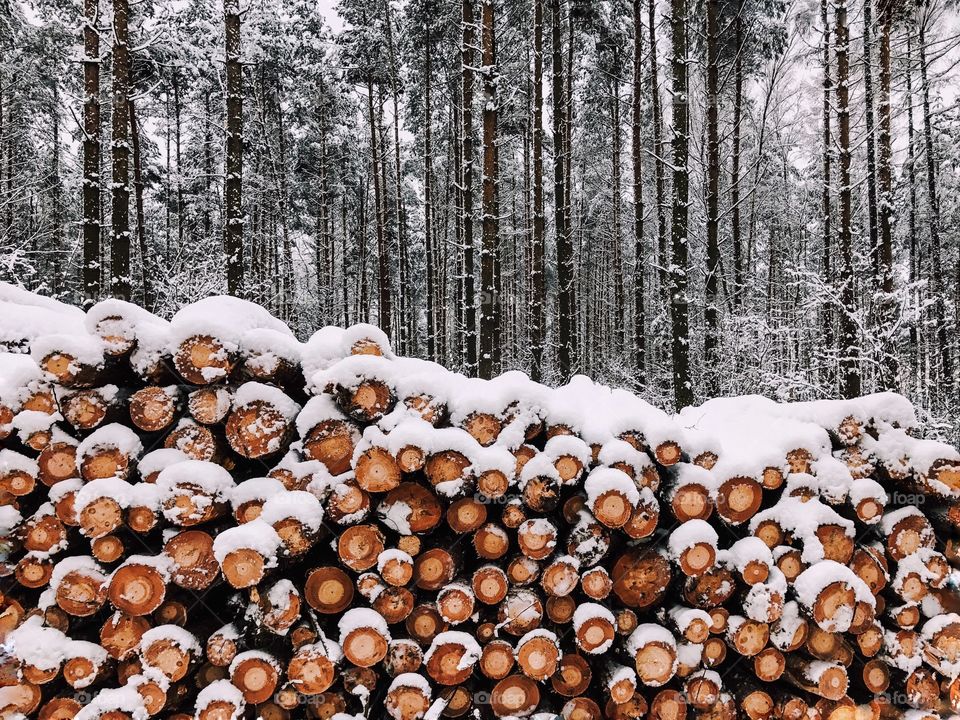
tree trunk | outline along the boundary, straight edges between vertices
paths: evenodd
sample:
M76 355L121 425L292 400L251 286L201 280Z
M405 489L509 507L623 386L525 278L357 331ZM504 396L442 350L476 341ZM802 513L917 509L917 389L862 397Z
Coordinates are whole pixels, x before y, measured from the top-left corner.
M426 10L423 84L424 100L424 219L425 243L426 289L427 358L434 361L438 359L437 347L440 330L436 318L436 296L437 274L433 211L432 113L432 61L431 26L432 18L428 1Z
M396 53L393 37L391 7L389 0L384 0L384 11L386 35L390 60L390 73L391 95L394 113L393 124L394 146L394 194L397 230L397 237L399 249L400 291L398 295L399 313L399 320L397 324L398 346L402 352L409 353L409 344L413 338L408 319L409 311L407 304L410 299L407 292L406 272L407 268L406 255L406 220L402 192L401 151L399 131L399 103L398 72L396 60Z
M532 130L533 194L533 220L530 277L532 296L529 301L530 313L530 329L532 360L531 377L538 382L544 377L544 350L546 335L545 243L544 179L543 174L543 44L544 0L533 0L534 6L533 33L533 107Z
M954 384L953 375L953 365L946 330L946 304L941 252L940 225L940 209L936 176L937 160L933 135L932 116L926 49L925 18L921 17L919 23L919 53L922 89L924 142L927 162L926 173L928 201L930 208L929 224L932 279L931 295L934 325L937 329L937 342L941 363L941 380L948 394Z
M645 329L646 325L644 276L648 259L644 243L643 157L643 140L642 133L643 111L643 97L642 93L643 73L642 6L640 0L634 0L633 7L634 42L633 47L633 84L631 106L631 142L634 216L633 220L635 264L634 269L634 369L637 385L641 387L646 384L646 346Z
M832 81L830 73L830 33L828 9L829 0L821 0L821 22L823 26L823 49L822 53L823 73L823 101L822 106L823 140L821 204L822 222L822 273L824 286L831 289L833 281L831 240L832 230L831 173L832 151L831 118L831 103ZM833 332L833 309L832 300L826 298L821 307L822 320L823 346L832 353L835 344ZM833 378L829 367L824 381Z
M610 77L611 162L611 254L613 297L613 308L621 309L625 313L625 295L622 252L621 217L622 192L621 187L621 163L622 141L620 95L619 78ZM627 324L624 317L614 319L611 312L604 315L612 321L609 336L611 342L610 353L616 357L620 356L626 348Z
M879 236L877 288L880 306L879 313L881 340L881 389L895 390L899 387L898 376L897 342L894 336L897 307L897 300L894 294L892 225L893 221L893 200L891 184L891 54L890 39L893 8L888 1L880 7L879 92L879 108L880 118L878 142L879 146L878 161Z
M128 302L131 298L129 209L129 119L128 115L129 77L128 15L129 9L127 0L113 0L113 13L112 104L112 178L111 294Z
M562 0L552 0L552 78L554 169L554 200L557 259L558 308L557 327L557 371L561 382L570 377L574 326L572 301L573 281L573 250L567 220L567 174L564 154L567 118L566 113L562 26Z
M648 9L649 56L650 66L650 88L652 99L653 149L654 159L658 244L658 260L660 287L662 293L668 285L667 271L668 262L667 255L666 184L664 157L665 149L663 138L663 115L660 92L659 77L659 67L657 53L655 0L649 0Z
M689 187L689 141L687 47L687 0L671 0L672 52L672 143L673 186L671 236L672 255L669 274L670 284L670 311L672 322L672 354L674 397L677 410L693 403L693 391L689 362L689 313L687 291Z
M707 262L705 285L705 335L704 344L706 367L712 369L706 373L708 395L713 396L717 391L716 375L713 369L718 368L719 354L719 322L717 302L718 279L720 259L719 236L719 198L720 152L718 108L719 62L718 28L719 0L707 0L706 17L707 69L706 74L707 112L706 126L707 142L707 183L706 206Z
M385 234L386 211L384 198L385 188L381 187L381 167L382 159L380 149L377 115L375 110L373 78L367 78L367 90L370 136L371 166L371 175L373 179L377 248L378 302L378 322L384 332L390 334L391 304L388 254L388 249Z
M917 236L917 214L918 200L917 196L916 159L913 86L913 52L912 27L908 27L906 34L907 41L905 78L906 87L908 143L907 173L909 198L908 225L909 263L909 276L911 302L916 312L920 313L916 285L918 275L919 259ZM909 337L913 355L919 362L925 353L919 352L919 333L918 328L921 324L919 316L910 323ZM918 367L915 371L916 376L923 376Z
M480 340L479 376L489 379L500 370L500 300L498 293L496 270L499 250L499 164L497 142L497 82L495 22L495 0L483 0L482 13L482 52L484 99L483 122L482 245L481 257Z
M100 31L96 28L100 17L100 0L84 0L83 48L84 52L83 65L83 296L85 305L91 305L99 299L101 275L100 256L100 225L101 221L100 200Z
M474 160L473 137L473 115L472 110L474 90L474 61L476 37L473 0L462 0L461 84L462 158L461 202L463 221L463 237L462 241L463 257L463 284L464 320L463 345L464 361L468 375L477 372L477 300L475 290L473 225L474 221L473 200L473 166Z
M730 192L731 210L731 232L733 259L733 306L738 309L741 305L744 288L744 268L743 264L740 199L741 132L744 76L742 50L744 41L742 11L743 13L743 0L738 0L738 12L734 22L736 57L734 61L734 84L733 113Z
M225 235L225 248L227 267L227 292L232 295L241 295L244 291L244 215L242 201L243 125L242 105L243 101L241 50L241 24L239 0L224 0L225 28L226 86Z
M867 204L869 251L875 276L879 276L879 257L877 195L876 130L875 126L872 54L873 50L872 34L873 30L873 0L863 0L863 65L865 120L866 127L867 193Z
M838 240L841 266L840 271L841 297L841 392L844 397L851 398L861 395L861 382L859 358L858 330L855 315L856 311L852 240L852 194L850 164L851 160L849 94L849 35L846 0L839 0L835 4L835 26L837 69L837 108L839 131L840 230Z
M133 154L134 186L137 240L141 261L141 271L142 293L144 307L149 309L154 307L155 299L152 284L152 264L149 260L149 252L147 243L144 201L144 187L142 158L140 136L140 129L135 110L134 99L129 98L129 110L131 141Z

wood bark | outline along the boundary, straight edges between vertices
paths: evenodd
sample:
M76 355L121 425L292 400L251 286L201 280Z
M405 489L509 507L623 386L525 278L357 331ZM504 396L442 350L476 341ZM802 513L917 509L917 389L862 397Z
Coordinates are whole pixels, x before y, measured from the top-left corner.
M100 153L100 71L99 0L85 0L83 33L84 53L83 158L83 290L85 304L92 305L100 297L102 276L101 263L101 230L102 212L101 208Z
M646 267L649 259L644 238L643 155L643 32L642 20L643 8L639 0L633 2L633 65L631 115L631 144L633 187L634 281L634 331L633 335L634 349L633 361L635 368L637 383L641 386L646 385L646 344L645 277Z
M855 295L852 238L852 195L849 90L849 31L847 5L846 0L840 0L835 5L835 33L837 68L837 82L836 86L838 129L839 180L839 201L840 223L838 241L840 264L838 279L840 288L840 391L845 398L855 397L860 394L861 385L860 352Z
M530 257L531 296L530 301L530 328L532 363L530 376L538 381L544 378L545 363L546 325L547 305L545 275L545 243L546 239L544 195L543 148L543 122L544 0L533 0L533 57L532 112L533 213L532 242Z
M113 12L112 87L112 116L111 152L112 166L111 238L111 263L110 290L113 295L125 300L131 300L130 236L129 217L130 192L129 183L129 103L130 83L129 36L128 32L129 6L127 0L113 0Z
M672 324L672 371L675 406L679 409L693 403L693 387L690 373L689 300L687 293L688 251L689 246L688 227L689 203L689 136L687 46L687 0L671 0L672 56L672 138L671 142L673 173L670 270L669 274L670 312Z
M482 52L484 97L483 126L482 234L480 311L480 349L478 373L480 377L488 379L498 372L500 367L500 301L497 283L498 258L500 251L499 222L499 157L497 143L497 90L498 76L496 50L496 29L495 0L483 0L482 13Z
M226 260L227 292L232 295L241 295L245 291L244 268L244 232L245 218L242 193L244 131L243 122L243 84L241 24L239 0L224 0L226 76L226 135L224 201L225 206L224 249Z
M707 239L704 318L705 324L704 350L707 367L716 367L719 359L719 325L718 292L720 266L719 215L720 149L718 110L719 98L719 0L707 0L706 17L707 68L706 73L707 114L706 123L707 147L706 228ZM708 372L706 392L710 395L716 394L717 388L716 374Z
M462 342L465 366L468 372L476 372L478 358L477 295L475 290L473 182L474 150L473 124L474 72L476 34L474 0L462 0L461 81L461 165L462 169L461 186L462 229L463 295L464 312Z

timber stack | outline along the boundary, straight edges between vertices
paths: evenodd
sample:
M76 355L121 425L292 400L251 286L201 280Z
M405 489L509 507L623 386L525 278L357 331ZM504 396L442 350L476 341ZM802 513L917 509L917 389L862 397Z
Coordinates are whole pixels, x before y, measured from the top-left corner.
M106 300L85 311L0 285L0 573L0 716L61 720L293 718L520 718L698 720L933 720L960 712L960 551L960 453L942 442L922 438L912 406L899 395L880 394L849 401L776 402L759 397L720 398L670 416L631 394L579 377L554 390L511 372L489 381L466 378L431 362L395 356L385 335L370 325L322 329L304 343L260 306L217 296L186 306L168 322L128 303Z

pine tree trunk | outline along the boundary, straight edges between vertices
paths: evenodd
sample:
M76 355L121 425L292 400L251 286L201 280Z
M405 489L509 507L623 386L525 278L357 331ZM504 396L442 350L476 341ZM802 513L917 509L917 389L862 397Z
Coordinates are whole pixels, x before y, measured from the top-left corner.
M498 76L496 63L495 0L483 0L482 13L482 53L484 97L483 128L482 247L481 255L480 340L479 377L489 379L500 370L500 301L497 284L497 264L499 249L499 164L497 144L497 88Z
M474 62L476 37L473 0L462 0L461 84L462 158L461 202L463 222L463 270L463 292L464 314L463 349L466 369L469 374L477 373L477 299L475 289L474 246L473 229L474 220L473 199L473 166L474 162L473 131Z
M394 146L394 195L399 256L400 291L398 294L399 320L397 324L398 346L404 354L410 352L409 345L413 338L409 320L410 315L407 305L410 299L406 290L408 286L406 279L407 270L406 219L402 192L401 151L399 131L399 102L398 73L395 47L393 37L391 9L389 0L384 0L384 11L386 35L390 62L390 73L391 95L394 113L393 124Z
M568 187L565 154L566 121L565 80L563 58L561 0L552 0L552 76L554 171L554 202L557 257L558 310L557 315L557 371L561 381L570 377L574 327L572 300L573 286L573 251L568 225L568 201L565 194Z
M391 305L388 250L385 234L386 214L384 195L386 188L381 186L382 178L382 159L380 149L378 126L378 115L375 110L373 78L367 79L371 161L371 175L373 179L377 250L378 304L378 322L383 331L390 335Z
M821 209L822 217L822 272L824 285L828 288L832 287L833 282L831 238L832 234L831 167L832 159L831 106L832 81L830 70L830 33L828 7L829 0L821 0L821 20L823 36L822 62L823 66L822 139L823 148L822 161ZM821 305L821 319L823 338L823 346L831 353L834 348L833 317L834 315L832 301L828 300ZM827 366L825 380L830 380L832 376L831 369Z
M858 331L855 316L856 311L852 243L852 207L849 87L849 35L846 0L839 0L835 4L835 26L837 69L837 84L836 89L839 132L840 229L838 240L840 259L841 339L841 392L844 397L851 398L861 395L861 382L859 356Z
M661 292L666 290L668 283L667 273L668 261L667 254L666 183L664 158L666 150L663 138L663 112L660 91L656 33L656 0L649 0L648 9L649 56L650 68L650 90L652 98L651 110L652 114L655 185L655 196L657 216L658 257L659 277Z
M672 322L672 358L675 407L679 409L693 403L693 392L689 361L689 314L687 290L689 189L689 140L687 48L687 0L671 0L672 52L672 143L673 186L671 237L672 257L670 263L670 310Z
M100 0L84 0L83 48L84 52L83 65L83 292L84 304L91 305L99 299L101 275L100 260L100 226L101 220L100 197L100 33L96 26L100 16Z
M877 288L880 300L881 364L881 388L894 391L899 387L898 377L897 342L894 336L897 310L897 300L894 294L892 225L893 221L893 200L891 182L891 54L890 39L893 9L890 2L881 4L880 14L879 83L879 117L878 156L879 245L878 256L879 268Z
M436 317L436 298L437 276L436 256L434 232L432 134L432 62L431 25L432 19L428 0L426 9L423 88L424 100L424 219L425 244L426 286L427 358L436 361L438 357L437 347L440 331Z
M544 0L533 0L534 9L533 30L533 113L532 122L533 222L530 275L532 296L529 303L530 311L530 329L532 360L531 377L538 382L544 377L544 351L546 336L545 238L544 182L543 169L543 66L544 53L543 44Z
M739 308L743 302L744 284L744 276L740 203L741 126L742 122L743 88L744 76L742 50L744 41L743 32L743 0L738 0L737 16L734 22L736 57L734 61L734 83L731 162L730 195L731 209L731 233L733 260L733 308Z
M175 154L177 171L176 178L177 216L178 237L181 247L184 241L185 227L185 207L183 189L182 137L182 129L181 116L182 106L180 92L179 73L174 70L173 77L174 117L175 121Z
M289 196L287 177L285 123L281 102L281 88L277 79L275 90L275 108L277 124L278 153L279 157L278 178L278 201L277 205L281 234L283 257L283 269L280 278L281 295L280 299L281 317L288 322L292 321L295 302L293 280L294 276L292 243L290 238L288 212Z
M622 146L621 115L618 78L610 78L611 159L611 257L613 292L613 308L618 310L618 315L625 311L625 294L623 270L621 226L621 156ZM627 323L623 317L614 318L612 313L607 313L607 317L611 319L611 331L608 336L612 342L611 350L614 356L621 356L626 346Z
M869 251L875 276L880 276L878 228L877 191L876 131L874 108L875 102L873 84L873 44L872 40L873 26L873 0L863 0L863 68L866 136L867 184L867 203Z
M718 107L719 61L718 26L719 0L707 0L706 17L707 68L706 73L707 113L706 123L707 145L707 182L706 205L707 261L705 285L705 334L704 345L707 368L717 368L719 357L719 323L717 291L720 259L719 238L719 197L720 153ZM711 397L717 393L717 385L714 372L707 372L707 392Z
M644 242L643 158L643 138L642 133L643 111L643 65L642 10L641 0L633 0L633 23L634 27L632 95L631 108L631 143L634 216L633 220L635 261L634 274L634 369L637 386L643 387L646 383L646 337L645 288L644 275L648 258Z
M919 54L922 90L923 114L923 129L926 158L926 177L929 208L930 247L932 276L931 295L933 315L933 322L936 328L938 349L941 363L941 380L947 393L954 386L953 373L953 365L946 330L946 313L945 288L943 275L940 230L940 209L936 174L937 158L933 135L932 116L927 60L926 35L924 25L925 18L921 17L919 24Z
M111 249L111 295L129 301L131 296L129 207L129 119L128 115L129 77L128 15L129 9L127 0L113 0L113 21L112 96L112 205L111 222L112 226Z
M907 151L908 155L907 164L908 191L909 195L908 212L909 276L911 304L914 310L919 313L919 299L916 284L918 277L919 257L917 237L917 215L918 201L917 194L916 159L913 86L913 54L912 27L908 27L906 34L907 45L906 52L906 67L904 72L906 83L907 119L908 138ZM921 323L919 317L910 323L909 335L914 359L922 362L924 353L919 352L919 327ZM922 372L917 367L915 375L922 376Z
M134 194L135 200L136 230L141 263L141 276L143 305L147 308L153 308L155 303L155 297L151 279L153 271L149 256L149 251L147 243L144 198L143 164L141 151L140 128L136 114L134 100L129 98L129 111L131 140L133 155Z
M239 0L224 0L225 28L226 88L225 231L225 248L227 268L227 292L232 295L241 295L244 291L244 215L242 201L243 123L242 107L243 99L241 53L241 24Z

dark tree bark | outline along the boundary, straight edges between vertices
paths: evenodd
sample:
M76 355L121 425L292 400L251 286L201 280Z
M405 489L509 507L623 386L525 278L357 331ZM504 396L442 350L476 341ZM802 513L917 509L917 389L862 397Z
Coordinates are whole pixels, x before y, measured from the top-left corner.
M112 227L111 248L111 294L118 298L129 301L131 297L129 207L130 196L129 181L129 66L128 23L129 8L126 0L113 0L112 99L112 204L111 223Z
M388 245L386 241L386 228L385 189L382 185L383 176L378 127L378 115L375 109L374 96L374 86L372 78L367 79L371 161L371 173L373 182L374 194L377 254L378 300L378 321L381 328L389 337L391 326L391 299L388 254Z
M836 89L839 138L839 170L840 226L838 240L841 267L839 276L840 284L841 313L840 324L841 335L840 340L841 394L848 399L861 395L860 354L856 317L852 239L852 205L849 89L849 32L846 0L839 0L835 4L835 26L837 69L837 84Z
M406 215L403 202L402 185L401 149L399 131L399 98L398 73L393 35L392 15L389 0L384 0L384 13L386 34L390 64L390 75L391 97L394 111L393 124L394 148L394 196L399 253L398 255L401 287L406 287L407 254L406 239ZM410 343L413 339L409 321L409 310L407 306L407 294L403 292L398 294L399 316L397 325L398 345L402 352L409 352ZM384 186L384 196L387 191Z
M833 282L832 259L832 195L831 184L832 144L831 123L832 111L831 98L832 90L829 16L828 11L828 0L821 0L821 23L823 27L823 48L822 52L823 74L823 96L822 109L823 137L821 204L822 220L822 267L823 283L830 288ZM821 311L822 319L823 345L831 352L834 348L834 336L833 307L830 301L823 303ZM828 381L832 376L829 367L824 381Z
M530 277L532 296L529 303L530 311L530 329L532 360L531 377L538 382L544 377L544 350L546 334L545 244L544 178L543 173L543 65L544 51L543 44L544 0L533 0L534 9L533 28L532 148L533 178L533 220Z
M686 0L671 0L672 52L672 144L673 182L671 241L672 255L669 274L670 286L670 311L672 322L672 354L674 399L677 410L693 403L693 391L689 360L689 313L687 288L689 188L689 138L687 48L687 11Z
M873 81L873 0L863 0L863 30L864 96L866 135L868 235L870 255L875 275L879 275L880 270L878 230L876 141L875 104Z
M946 291L944 283L940 229L941 217L936 173L937 159L932 126L933 121L930 98L930 86L928 73L925 24L925 18L921 17L919 23L919 34L918 41L922 91L924 144L926 155L926 179L929 208L930 250L931 257L932 283L930 297L932 301L933 323L936 328L937 346L941 364L941 380L948 391L954 387L953 364L946 329Z
M878 169L879 235L877 288L880 300L879 314L881 338L881 387L888 390L895 390L899 387L898 377L897 342L893 335L898 303L894 294L892 225L893 221L893 200L891 182L891 163L892 159L891 138L891 49L890 42L893 8L891 2L881 0L879 12L880 30L879 67L879 104Z
M642 133L643 111L643 49L642 0L634 0L633 5L634 36L633 41L633 82L631 108L631 142L634 216L633 221L635 262L634 275L634 361L637 385L642 386L646 384L646 338L645 287L644 276L648 259L644 239L643 158L643 138Z
M568 116L567 112L565 74L563 55L562 0L552 0L552 84L553 118L555 232L556 236L558 301L557 324L557 370L561 381L570 378L575 329L573 315L573 251L568 222L567 178L568 174L565 153Z
M425 15L424 78L424 211L425 246L425 261L427 273L426 297L427 353L429 359L434 360L438 359L437 342L441 331L437 322L436 303L437 274L435 242L433 227L433 170L432 147L432 74L431 18L429 3Z
M495 0L483 0L482 13L482 52L484 97L483 126L482 240L481 263L480 338L479 376L488 379L498 372L500 367L500 304L497 267L499 249L499 163L497 143L497 84L498 80L496 52Z
M473 165L474 161L473 134L473 114L472 110L474 91L474 61L476 37L473 0L463 0L462 9L461 84L462 158L461 203L463 219L463 256L464 326L463 339L464 361L468 373L475 373L477 369L477 299L475 289L474 249L473 226L474 221L473 198Z
M241 49L241 20L238 0L224 0L225 31L226 83L225 235L225 249L227 265L227 292L232 295L241 295L244 291L244 216L242 200L243 138L243 116L242 107L243 99Z
M144 307L152 309L155 303L155 296L151 279L153 270L149 257L149 250L147 242L144 196L143 164L141 151L140 128L136 115L134 99L129 98L129 111L131 140L133 155L134 190L137 240L141 262L141 272L142 298Z
M731 213L731 235L733 259L733 282L732 303L734 308L739 308L743 300L744 286L744 265L742 247L742 233L740 208L741 144L744 70L742 52L744 43L743 10L743 0L738 0L737 15L734 22L736 54L733 71L734 79L733 104L730 193Z
M652 98L652 115L655 186L655 197L657 217L658 258L659 276L661 292L665 291L668 283L667 272L667 254L666 185L664 156L665 148L663 137L663 114L660 94L659 73L659 66L657 53L655 0L649 0L648 9L649 56L650 68L650 90Z
M705 335L704 344L706 365L710 370L706 374L708 395L713 396L717 391L716 375L712 370L718 367L719 342L718 279L720 260L719 235L719 198L720 152L718 108L719 62L719 44L718 31L719 0L707 0L706 17L707 68L706 75L707 113L706 125L707 143L707 180L706 203L707 262L705 284Z
M99 18L99 0L84 0L84 102L83 125L83 270L84 301L89 307L100 297L102 272L100 259L101 229L102 217L101 213L100 138L100 83L99 32L97 25Z
M904 71L906 86L908 145L907 171L909 200L908 219L909 275L911 302L919 310L919 299L916 288L920 258L919 253L917 218L918 207L916 165L916 159L913 83L913 52L912 27L908 27L906 34L906 67ZM918 326L921 324L919 318L910 323L909 336L914 358L920 360L925 355L919 351L919 335ZM923 371L918 374L923 377Z

